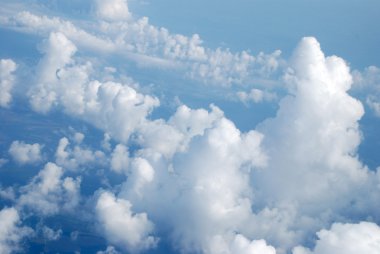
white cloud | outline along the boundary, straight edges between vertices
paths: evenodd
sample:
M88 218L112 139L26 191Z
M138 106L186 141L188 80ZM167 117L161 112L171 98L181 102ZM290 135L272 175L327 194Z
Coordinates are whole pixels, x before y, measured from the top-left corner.
M21 11L17 15L9 17L2 25L7 26L16 30L26 32L24 33L36 34L47 38L49 34L55 32L61 33L68 37L83 48L91 50L99 53L100 52L107 53L115 51L115 44L110 40L104 39L100 37L96 36L85 30L78 27L71 22L57 17L49 17L45 15L39 16L27 11Z
M96 13L103 20L96 23L71 23L59 18L51 18L24 12L10 20L19 29L49 37L42 46L44 56L38 65L35 85L29 93L31 104L36 111L46 113L53 109L62 110L69 115L89 123L105 132L104 149L111 155L108 159L104 153L87 148L83 145L83 135L75 135L72 145L67 138L61 139L56 152L56 164L49 163L21 192L19 203L48 216L75 206L79 198L80 179L63 178L63 170L59 166L70 169L84 167L101 158L110 163L111 170L127 174L127 180L121 187L120 199L107 192L100 195L96 207L97 218L109 243L125 251L139 252L155 247L158 239L152 236L154 230L171 240L175 248L184 253L275 253L274 246L279 254L287 253L296 245L309 239L310 235L336 220L349 220L351 215L376 217L379 196L378 180L370 180L374 175L359 161L357 153L361 138L358 122L364 113L362 105L348 94L352 81L347 64L338 57L325 57L318 42L313 38L303 38L290 61L284 79L291 94L281 101L277 115L261 124L258 129L243 133L214 105L209 111L205 109L193 110L182 104L168 121L161 119L149 120L149 114L160 104L157 98L139 92L138 85L130 81L119 83L108 77L99 80L97 65L86 61L100 52L157 64L168 63L176 66L176 71L203 83L224 86L247 84L246 90L236 95L245 102L271 101L275 96L269 88L252 88L255 79L271 77L284 66L280 51L254 56L245 51L235 53L225 49L207 49L198 35L188 37L169 33L168 29L151 26L147 18L133 19L125 1L98 1ZM321 234L315 251L329 238ZM128 152L129 141L136 142L136 151ZM368 102L376 110L378 100L374 97ZM359 201L364 192L371 197L366 201ZM120 142L112 152L110 141ZM298 253L313 253L299 246ZM117 250L110 246L105 252L112 253ZM376 67L368 70L376 74Z
M72 57L76 50L75 45L71 42L61 33L52 33L46 43L46 53L39 65L39 73L38 77L39 83L33 87L30 93L31 103L34 109L45 114L54 106L61 107L68 114L86 121L105 131L115 138L123 142L127 141L130 135L140 125L144 123L147 116L153 108L159 105L158 99L147 95L139 94L131 85L112 82L101 83L96 80L90 80L91 68L91 63L79 64L75 64L75 60Z
M120 21L127 20L129 19L131 14L130 14L127 3L127 0L109 0L107 1L97 0L95 1L96 5L96 13L99 18L109 21Z
M41 161L42 159L41 151L43 146L37 143L33 144L27 144L22 141L13 141L8 151L9 153L16 162L22 165L25 164L31 164L36 163Z
M370 66L366 68L365 68L363 72L360 72L356 70L352 73L354 81L353 87L354 89L373 88L379 92L380 86L380 68L379 68L375 66Z
M74 179L70 177L63 178L63 172L62 168L53 163L49 162L45 166L32 180L29 184L21 188L21 195L18 200L18 204L22 207L27 207L45 216L55 215L61 211L70 211L77 206L80 198L80 187L81 179L79 178Z
M165 67L178 70L184 75L205 84L227 87L233 85L243 85L257 79L266 79L277 74L278 70L284 65L281 56L281 51L277 50L270 54L259 53L256 57L245 51L233 53L228 49L211 49L205 47L198 33L188 37L180 34L172 34L165 28L156 27L150 24L147 17L135 19L131 17L126 0L99 1L96 4L96 15L102 19L109 21L121 21L119 22L100 22L91 26L79 27L84 24L77 24L55 17L40 16L27 12L21 12L3 25L19 30L46 35L52 32L59 31L83 49L89 49L95 52L111 53L119 57L126 58L136 62L140 66L156 67L161 69Z
M371 97L371 95L369 96L368 96L366 100L366 104L373 110L376 116L380 117L380 103L379 98L376 97L372 95Z
M130 195L136 195L141 197L144 193L143 188L147 185L149 185L153 181L155 176L155 172L152 166L146 159L142 158L136 158L131 162L131 166L130 171L128 175L128 180L124 185L124 189L125 189L129 192L133 192L128 194Z
M30 92L30 101L33 108L35 110L42 113L47 113L52 107L60 99L61 95L57 90L60 89L59 82L61 69L73 61L71 58L78 48L61 33L52 33L47 41L45 41L44 49L45 57L40 61L38 71L38 83ZM66 87L62 87L60 92L68 91L66 92L71 94L67 96L74 95L71 99L71 107L77 108L80 94L77 93L77 89L72 91Z
M259 89L253 88L249 93L242 91L238 92L237 95L238 99L244 103L248 103L251 101L255 103L258 103L272 101L276 99L277 97L275 93L273 93L265 91Z
M1 59L0 62L0 106L3 107L8 107L12 99L12 94L11 94L14 83L14 77L13 72L16 70L17 66L15 62L13 60L9 59Z
M4 190L0 184L0 198L2 199L14 201L16 198L15 192L14 188L10 187L5 188Z
M57 165L73 171L78 171L83 168L94 165L106 165L107 161L105 154L101 151L98 150L94 151L90 149L81 146L81 142L70 149L70 144L69 140L65 137L60 139L55 155ZM82 135L80 140L84 139L84 135ZM74 141L78 143L76 137Z
M376 254L380 253L380 227L374 223L366 222L362 222L358 224L347 224L337 223L333 224L330 230L322 230L317 233L318 239L313 251L300 246L293 249L293 254L341 254L339 253L352 254L362 253L371 254Z
M117 172L121 173L122 172L126 172L128 168L129 162L129 156L128 147L124 146L126 145L118 144L113 151L111 155L111 169Z
M366 68L361 72L357 70L353 71L353 77L354 81L353 88L354 92L359 95L363 101L365 101L368 107L374 112L375 116L380 117L380 68L374 66L370 66Z
M134 253L150 249L156 247L158 241L155 237L151 236L154 226L145 213L138 213L136 214L132 212L132 204L127 200L116 198L112 193L104 192L100 196L97 202L96 207L97 216L101 226L108 241L109 242L125 250L126 251Z
M56 230L56 231L51 228L50 228L46 226L42 226L38 225L38 232L39 230L42 238L45 239L49 241L56 241L60 239L63 231L60 229Z
M13 253L16 251L20 251L20 247L19 244L22 239L27 236L32 234L34 232L30 228L18 226L21 223L18 211L14 208L5 208L0 211L0 253L4 254L8 254Z
M257 132L241 133L230 121L223 117L223 113L216 108L210 113L204 110L191 110L186 107L182 106L170 122L189 135L193 135L186 149L177 151L172 161L167 161L164 155L146 150L140 154L145 160L138 159L139 163L132 169L131 175L124 184L121 196L131 201L135 206L148 212L159 226L169 227L174 230L170 234L174 246L186 253L191 253L197 251L206 252L210 247L210 241L216 235L227 232L240 231L246 219L248 219L251 212L251 190L249 184L249 171L253 168L265 166L266 158L260 149L260 144L263 138L261 134Z
M214 237L210 245L210 249L205 253L216 254L272 254L276 254L275 248L266 244L265 240L256 240L250 241L241 234L237 234L234 236L228 238L232 238L227 243L226 239L219 235Z
M326 226L333 220L345 216L346 210L355 211L355 200L360 200L363 187L368 184L369 172L358 159L357 150L361 140L361 135L358 122L364 113L363 107L359 101L351 97L347 92L353 82L348 67L343 60L335 56L325 57L316 38L303 38L294 53L285 78L291 94L280 102L280 107L275 118L267 120L257 128L264 134L263 150L267 151L268 159L268 165L266 169L261 171L253 171L252 184L256 190L256 203L262 212L257 213L251 221L252 225L247 227L246 234L266 239L272 243L286 249L321 227ZM260 221L264 222L263 226Z

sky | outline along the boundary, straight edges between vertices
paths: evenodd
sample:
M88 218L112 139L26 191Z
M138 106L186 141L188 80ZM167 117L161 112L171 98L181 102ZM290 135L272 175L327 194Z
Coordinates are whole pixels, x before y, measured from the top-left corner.
M333 0L224 0L194 1L172 0L67 0L24 0L0 1L0 253L34 253L161 254L341 254L380 254L380 136L380 66L378 48L380 44L380 2L373 0L353 1Z

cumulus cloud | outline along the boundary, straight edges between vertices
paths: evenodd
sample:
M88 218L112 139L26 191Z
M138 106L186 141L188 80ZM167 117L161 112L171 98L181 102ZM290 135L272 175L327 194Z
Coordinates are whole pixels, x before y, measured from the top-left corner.
M248 103L251 101L255 103L259 103L267 101L272 101L276 99L276 94L258 89L254 88L247 92L249 93L242 91L238 92L237 95L238 99L244 103Z
M219 253L228 254L276 254L275 248L266 244L265 240L258 240L250 241L241 234L236 234L230 242L228 242L220 236L213 237L211 244L210 249L207 253L216 254L221 254Z
M17 66L15 62L13 60L9 59L1 59L0 62L0 106L3 107L8 107L12 99L12 94L11 94L14 83L14 77L13 72L16 70Z
M192 109L184 105L179 106L174 114L166 119L150 119L150 114L161 102L155 97L141 92L139 85L130 80L118 82L108 76L99 79L97 64L88 60L99 52L156 64L171 63L183 76L209 84L224 86L248 84L245 90L236 94L244 103L273 101L276 95L268 88L252 88L255 79L273 76L286 64L281 60L280 50L268 55L263 53L253 56L248 51L234 52L227 49L206 49L199 35L187 36L171 33L166 29L153 26L146 17L135 19L128 10L127 0L95 1L95 13L101 20L95 23L74 22L23 12L8 20L11 28L38 34L47 38L41 46L43 57L37 67L35 81L27 95L34 110L46 114L54 109L86 122L105 132L103 143L105 152L93 150L83 144L85 135L78 133L71 139L65 137L60 140L55 155L55 163L48 163L30 183L20 189L19 208L32 211L41 216L53 215L77 207L79 200L80 178L64 177L64 169L75 169L88 166L97 161L104 161L111 170L124 173L126 181L119 186L110 186L120 191L118 197L109 192L101 192L95 204L96 219L108 243L123 251L142 252L156 247L159 243L157 235L172 243L174 249L182 253L234 253L281 254L288 253L296 245L305 245L316 231L321 231L314 251L300 246L294 249L295 254L333 252L331 239L339 239L340 244L351 239L344 232L353 232L368 248L363 232L367 229L377 235L373 225L334 224L329 231L319 229L328 227L335 221L347 221L351 218L378 218L380 172L371 172L359 161L357 153L361 138L358 122L365 112L361 103L348 94L353 80L346 62L335 56L325 57L316 38L302 38L287 67L283 80L290 93L280 103L276 116L259 125L256 130L241 132L218 107L211 105L209 109ZM46 229L45 239L58 238L58 232ZM366 102L374 109L378 108L376 96ZM14 194L3 190L0 195L13 201ZM116 249L110 246L103 253L115 253ZM360 200L363 194L367 194L367 200ZM376 67L367 71L376 74Z
M150 150L143 151L140 155L143 159L138 158L132 164L131 175L123 186L120 196L129 200L139 209L143 209L162 227L168 227L172 230L170 234L175 247L186 253L199 252L207 252L210 248L211 241L215 236L227 234L241 230L244 220L248 219L251 212L251 190L249 184L249 170L265 166L266 162L266 155L261 151L260 146L263 136L255 131L241 133L232 122L223 117L222 112L215 107L212 112L201 110L191 110L183 105L169 122L175 126L192 136L185 150L178 150L174 157L173 161L168 161L164 155Z
M110 243L115 245L129 252L135 253L138 252L156 247L158 239L151 235L154 229L154 225L148 218L146 213L138 213L136 214L132 212L132 204L127 200L116 198L112 193L104 192L100 196L97 202L96 207L97 216L105 235Z
M361 140L361 135L358 122L364 113L363 107L359 101L350 96L347 92L351 88L352 80L348 67L343 60L335 56L325 57L316 38L307 37L302 39L294 53L285 78L291 94L280 102L280 107L275 118L264 121L258 128L265 136L263 143L263 148L267 153L269 159L267 169L260 171L253 171L252 183L256 191L256 204L262 204L263 211L255 215L256 219L252 219L251 233L255 236L264 237L268 240L281 246L290 246L302 240L309 233L319 229L323 225L327 226L332 220L344 215L347 207L355 211L355 200L360 200L361 190L368 182L370 172L358 159L356 152ZM270 224L260 226L260 219ZM264 230L255 232L254 228Z
M353 86L353 90L356 96L357 96L363 101L365 101L366 105L374 112L375 116L380 117L380 68L373 66L369 66L362 71L354 70L352 73L354 82Z
M46 43L45 50L45 55L39 65L38 83L30 90L30 100L31 104L36 111L44 113L48 112L53 106L61 107L68 114L86 121L105 131L115 138L124 142L127 141L131 133L143 123L153 108L159 105L158 99L148 95L139 94L131 85L112 82L108 82L102 83L96 80L91 80L89 76L91 73L91 63L80 64L76 64L73 55L76 51L76 46L61 33L52 33Z
M125 145L119 144L118 144L113 151L111 155L111 169L115 171L116 172L126 172L128 168L129 162L129 154L128 149Z
M61 229L55 230L51 228L46 226L38 225L37 228L38 233L42 235L40 236L44 238L42 239L45 239L49 241L56 241L60 239L62 235L62 231Z
M75 179L71 177L63 178L63 172L62 168L53 163L49 162L45 166L32 180L29 184L21 188L21 195L18 200L18 205L22 207L26 207L31 209L44 216L48 216L56 214L62 211L70 211L77 206L80 198L80 188L81 178L79 177Z
M21 223L20 218L18 211L14 208L5 208L0 211L0 253L7 254L13 253L20 250L19 244L22 239L27 236L33 233L31 229L27 227L21 227L19 224Z
M113 0L105 1L97 0L95 1L96 7L96 13L99 18L104 19L108 21L117 21L128 20L131 14L130 14L127 3L127 0Z
M350 224L334 223L330 230L322 230L317 233L318 239L313 250L298 246L293 250L293 254L337 254L341 253L350 254L364 253L369 254L376 254L380 253L380 227L374 223L366 222L362 222L358 224Z
M64 137L60 139L55 155L56 159L56 164L67 169L78 171L82 168L85 168L94 165L105 165L107 160L105 154L101 151L98 150L94 151L90 149L80 146L81 142L84 136L80 135L80 141L79 143L77 134L74 138L77 143L73 148L70 147L70 143L68 138Z
M42 151L43 146L37 143L31 144L27 144L22 141L13 141L8 151L11 156L12 156L13 160L22 165L25 164L31 164L39 162L42 160L41 149Z

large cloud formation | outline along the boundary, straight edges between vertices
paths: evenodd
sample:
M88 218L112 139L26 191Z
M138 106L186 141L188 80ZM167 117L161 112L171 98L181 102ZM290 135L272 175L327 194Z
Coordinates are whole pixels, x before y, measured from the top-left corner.
M303 254L334 254L344 250L348 253L378 253L379 242L380 172L368 169L360 160L357 151L362 139L359 122L365 112L362 104L348 93L354 81L347 63L337 56L325 56L317 40L312 37L303 38L287 63L280 59L280 50L268 55L253 56L245 51L234 53L227 49L209 49L204 47L198 34L190 37L169 33L168 29L151 26L146 18L134 18L125 0L95 1L91 12L98 20L92 25L24 12L0 20L14 29L39 35L45 39L40 46L42 57L33 71L27 94L22 98L30 103L31 109L47 118L52 117L51 112L62 112L70 118L98 129L105 136L100 149L94 140L88 147L82 143L87 134L76 132L73 137L63 137L56 141L56 149L46 148L49 162L24 186L14 185L0 190L1 197L14 204L15 208L4 208L0 213L0 229L0 248L9 254L23 237L21 224L23 213L41 219L61 214L71 217L75 208L84 209L81 220L96 224L93 231L105 238L106 244L99 253L146 252L168 243L172 252L215 254ZM280 100L276 115L248 131L242 131L214 104L206 108L193 109L181 103L166 117L153 117L152 112L158 109L162 100L150 93L149 85L139 84L129 77L115 74L119 57L150 65L160 66L160 71L175 70L183 77L225 87L247 83L257 78L269 77L280 68L284 68L283 78L274 82L283 82L288 94ZM8 151L20 167L42 161L41 145L13 141ZM277 96L274 90L247 87L247 91L233 92L244 102L276 101ZM81 181L90 175L106 185L92 186L94 190L85 196ZM16 64L9 60L4 65L6 75L1 75L8 92ZM44 225L39 225L48 239L58 240L61 230L55 231ZM98 53L106 56L103 62L95 60ZM118 178L113 186L110 175ZM114 56L118 61L107 61ZM8 106L10 99L6 99L4 105ZM320 240L313 240L316 233Z

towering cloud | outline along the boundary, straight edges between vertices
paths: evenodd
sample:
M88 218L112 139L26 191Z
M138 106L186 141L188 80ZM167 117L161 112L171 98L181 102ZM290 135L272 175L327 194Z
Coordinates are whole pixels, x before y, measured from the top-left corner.
M364 113L363 107L359 101L351 97L347 92L353 82L347 65L343 60L335 56L325 57L316 38L303 38L294 53L285 78L291 94L280 101L280 107L275 118L267 120L258 127L265 136L262 148L268 153L268 166L266 170L253 172L253 185L256 191L256 204L266 204L270 209L273 217L281 218L285 233L281 234L274 228L280 226L275 223L268 227L269 239L282 245L291 245L303 238L306 232L316 230L322 225L327 225L331 221L344 214L347 208L355 210L354 204L360 199L362 189L368 182L370 172L362 164L358 159L356 152L361 140L358 122ZM297 233L289 229L294 228Z

